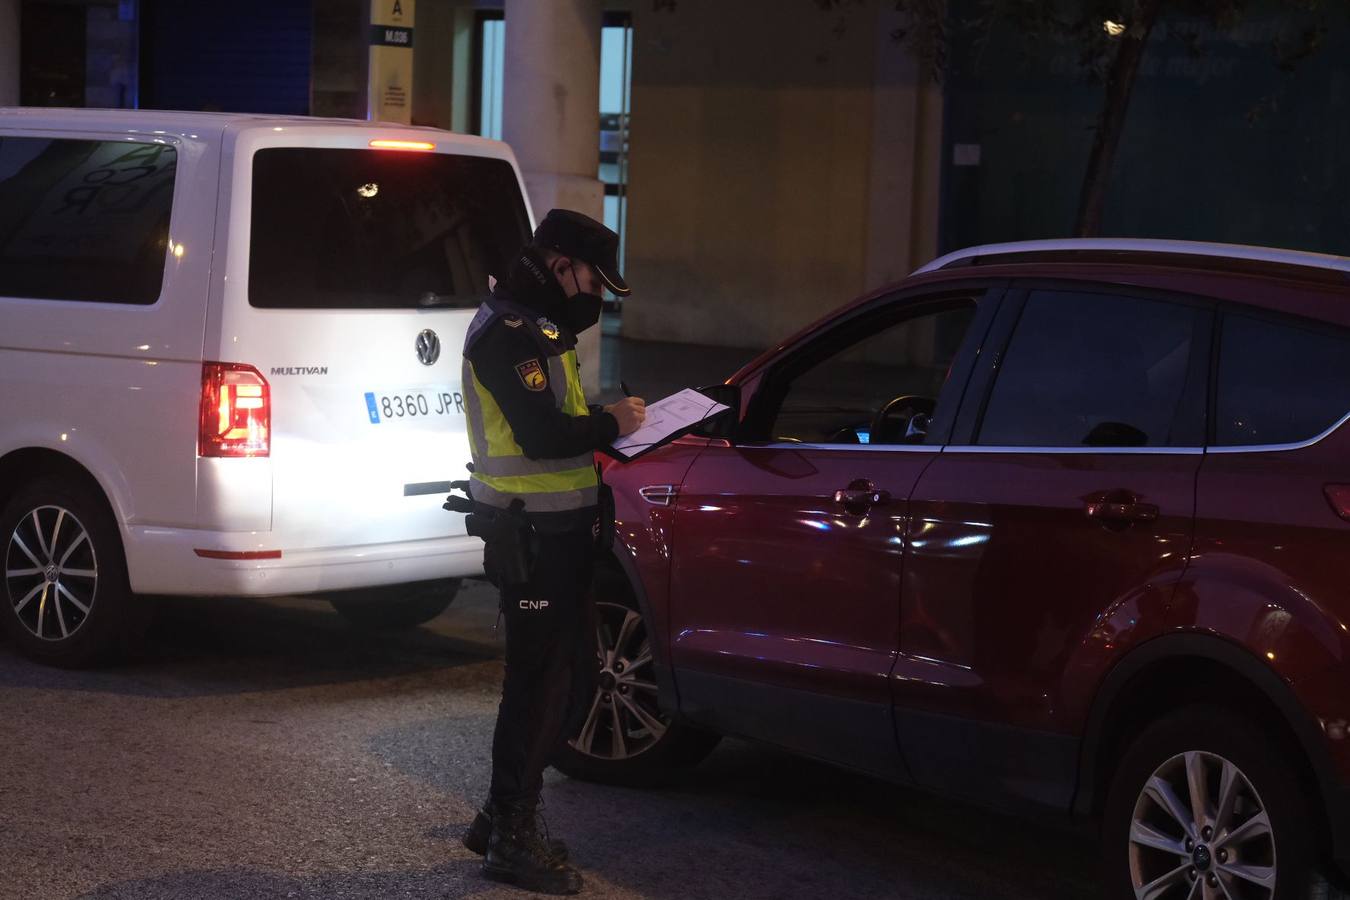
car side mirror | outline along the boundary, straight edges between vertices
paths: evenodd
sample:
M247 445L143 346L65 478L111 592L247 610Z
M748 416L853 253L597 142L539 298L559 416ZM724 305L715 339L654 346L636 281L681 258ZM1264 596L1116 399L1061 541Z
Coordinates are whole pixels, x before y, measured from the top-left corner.
M704 420L693 430L692 434L703 437L732 440L740 417L741 388L737 385L718 384L699 388L695 390L714 401L725 405L730 408Z

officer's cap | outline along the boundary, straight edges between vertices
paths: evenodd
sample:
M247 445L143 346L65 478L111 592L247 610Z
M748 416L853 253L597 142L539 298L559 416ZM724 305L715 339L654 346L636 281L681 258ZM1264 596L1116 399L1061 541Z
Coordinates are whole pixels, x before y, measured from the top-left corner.
M619 239L617 234L599 222L578 212L564 209L551 209L538 226L533 239L536 246L554 251L586 262L596 269L608 289L617 296L628 296L632 291L619 272L617 262Z

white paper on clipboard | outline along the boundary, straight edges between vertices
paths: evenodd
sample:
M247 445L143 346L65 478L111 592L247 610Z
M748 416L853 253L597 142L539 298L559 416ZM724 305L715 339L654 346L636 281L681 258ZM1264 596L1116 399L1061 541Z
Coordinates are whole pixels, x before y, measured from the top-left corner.
M618 438L612 445L612 449L624 457L631 457L660 444L679 432L686 430L704 419L730 408L692 389L685 389L646 406L646 418L643 425L631 434Z

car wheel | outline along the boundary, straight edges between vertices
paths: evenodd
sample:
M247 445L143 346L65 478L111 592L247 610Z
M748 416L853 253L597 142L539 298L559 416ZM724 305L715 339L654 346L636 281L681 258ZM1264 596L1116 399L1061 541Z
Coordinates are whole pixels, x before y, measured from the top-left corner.
M702 760L718 742L719 736L674 720L658 706L658 688L648 626L624 577L602 569L595 578L597 629L600 678L582 723L553 761L556 768L571 777L604 783L632 786L650 786L663 783Z
M352 591L330 596L329 601L338 613L352 625L363 629L388 630L414 628L437 617L449 607L458 592L460 579L445 579Z
M1269 900L1308 897L1313 878L1316 838L1305 790L1296 773L1293 753L1255 724L1226 710L1197 706L1179 711L1147 728L1130 747L1119 765L1108 795L1102 845L1108 882L1117 897L1139 900Z
M63 667L82 667L104 661L136 640L145 629L147 607L130 593L119 532L104 503L81 488L43 477L17 492L0 512L0 538L4 547L3 593L0 611L5 630L25 655L42 662Z

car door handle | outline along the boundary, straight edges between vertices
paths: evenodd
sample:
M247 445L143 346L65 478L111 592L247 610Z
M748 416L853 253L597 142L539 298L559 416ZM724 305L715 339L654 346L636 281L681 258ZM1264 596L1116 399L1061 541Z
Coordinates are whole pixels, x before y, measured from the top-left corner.
M858 480L851 483L847 488L836 491L834 496L835 502L843 505L846 511L855 514L865 514L871 507L889 504L891 500L891 495L888 491L877 489L870 481Z
M1089 518L1116 523L1151 522L1159 518L1160 508L1155 504L1141 502L1138 498L1131 495L1112 494L1104 497L1089 499L1084 510Z
M666 484L664 485L650 485L639 488L638 495L646 502L655 506L670 506L674 501L678 493L677 486Z

